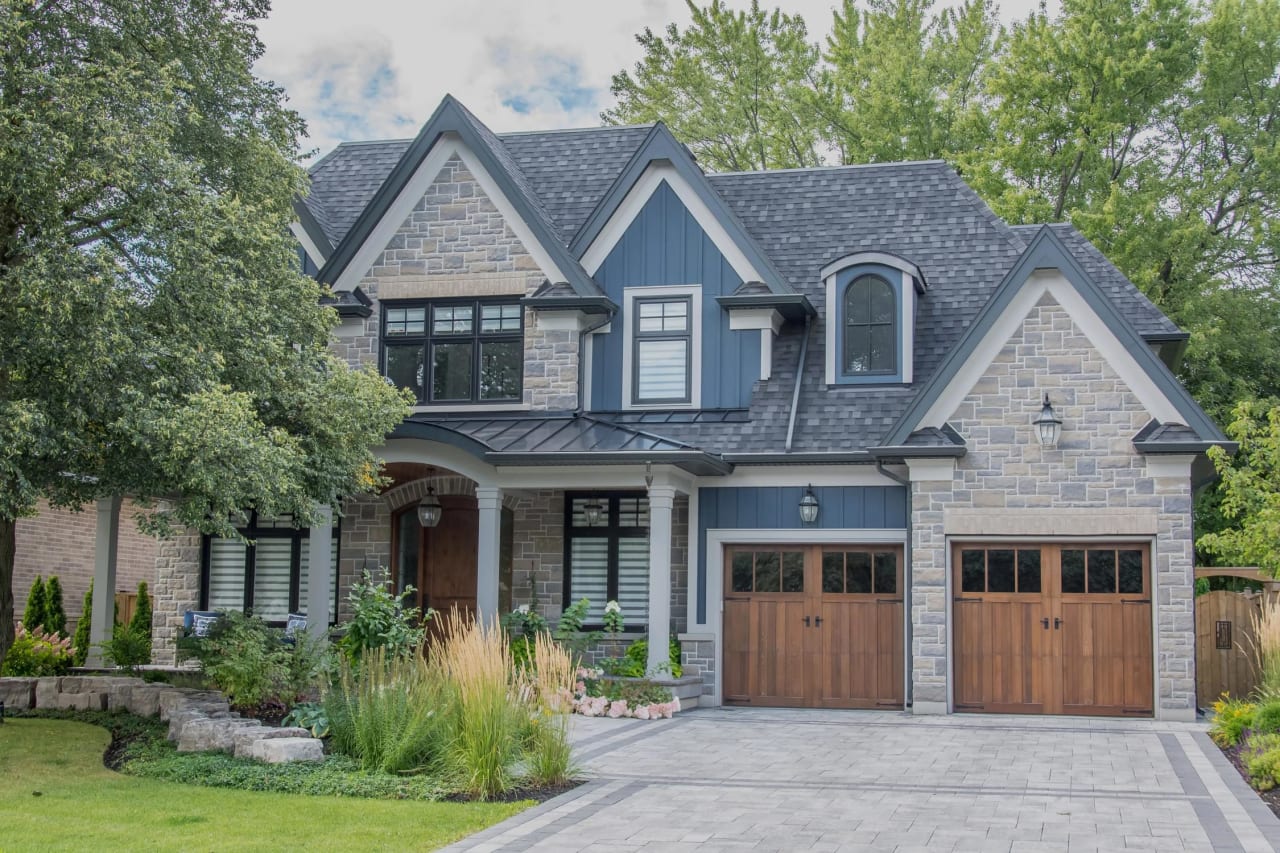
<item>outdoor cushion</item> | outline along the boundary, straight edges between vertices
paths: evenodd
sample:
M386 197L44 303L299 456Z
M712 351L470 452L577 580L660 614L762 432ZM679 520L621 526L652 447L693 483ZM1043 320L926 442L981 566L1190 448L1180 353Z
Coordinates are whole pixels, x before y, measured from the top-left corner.
M185 626L191 636L202 637L207 635L210 629L220 616L218 612L205 612L187 611L184 620Z
M306 614L288 614L285 629L285 638L293 638L298 632L305 631L307 622Z

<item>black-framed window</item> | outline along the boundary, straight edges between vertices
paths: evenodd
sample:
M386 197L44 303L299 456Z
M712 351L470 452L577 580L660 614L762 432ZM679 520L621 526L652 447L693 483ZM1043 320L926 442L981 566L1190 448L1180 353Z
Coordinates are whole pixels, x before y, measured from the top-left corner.
M692 300L688 296L669 298L635 298L632 349L632 404L687 403L691 402L693 333Z
M522 394L523 362L523 310L518 300L509 299L389 301L382 304L382 371L394 384L412 390L420 404L519 402Z
M309 529L295 527L291 516L261 517L256 512L249 515L246 525L238 528L245 540L207 536L203 538L200 606L202 610L239 610L256 615L269 622L285 623L288 614L306 611L308 593ZM329 624L336 623L338 561L340 550L340 523L335 517L331 549L331 586Z
M870 274L856 277L846 288L843 298L843 373L852 376L875 375L892 375L898 372L898 322L897 295L893 286L881 276Z
M605 605L611 600L618 600L628 626L634 628L647 624L649 580L649 509L647 496L637 492L568 492L565 501L565 550L564 601L566 606L583 598L589 599L590 605L586 622L591 626L602 625ZM587 508L593 501L601 507L600 519L593 525L588 523Z

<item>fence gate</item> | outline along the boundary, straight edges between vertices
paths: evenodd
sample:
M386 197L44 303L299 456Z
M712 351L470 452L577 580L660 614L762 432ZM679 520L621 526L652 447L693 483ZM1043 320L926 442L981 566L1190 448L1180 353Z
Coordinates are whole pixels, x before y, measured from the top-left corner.
M1274 595L1274 581L1266 577L1260 577L1256 569L1216 569L1202 568L1196 570L1196 577L1221 576L1245 577L1264 582L1267 592L1253 593L1218 590L1199 595L1195 598L1197 692L1198 704L1206 708L1224 692L1236 697L1248 696L1257 687L1258 675L1254 654L1254 621L1265 595Z

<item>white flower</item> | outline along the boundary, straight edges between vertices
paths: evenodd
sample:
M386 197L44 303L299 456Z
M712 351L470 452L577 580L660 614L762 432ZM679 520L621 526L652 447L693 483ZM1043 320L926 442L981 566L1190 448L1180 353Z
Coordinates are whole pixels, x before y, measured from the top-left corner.
M522 604L516 608L515 612L523 614L528 614L530 611L530 606L527 604Z
M607 613L621 613L621 608L617 600L611 600L606 604L605 611Z

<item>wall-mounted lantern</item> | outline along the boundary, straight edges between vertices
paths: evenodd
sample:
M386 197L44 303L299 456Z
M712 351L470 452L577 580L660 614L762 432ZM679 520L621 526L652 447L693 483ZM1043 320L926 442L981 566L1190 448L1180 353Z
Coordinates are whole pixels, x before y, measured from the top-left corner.
M1042 446L1050 448L1056 446L1060 435L1062 422L1051 405L1047 393L1044 394L1043 407L1039 415L1033 423L1036 428L1038 440Z

